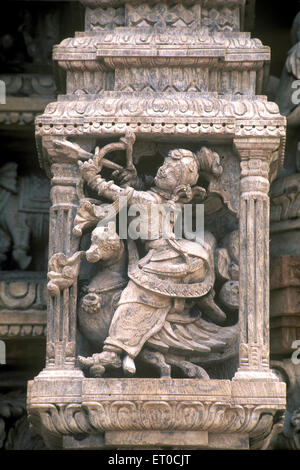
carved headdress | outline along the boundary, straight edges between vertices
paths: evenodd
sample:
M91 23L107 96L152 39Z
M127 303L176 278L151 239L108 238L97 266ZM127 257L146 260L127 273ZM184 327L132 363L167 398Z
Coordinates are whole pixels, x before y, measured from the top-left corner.
M206 147L202 147L197 153L186 149L174 149L169 152L168 157L174 159L174 164L178 167L180 183L192 186L196 185L200 172L204 173L204 174L217 177L221 175L223 169L220 163L220 159L219 155Z

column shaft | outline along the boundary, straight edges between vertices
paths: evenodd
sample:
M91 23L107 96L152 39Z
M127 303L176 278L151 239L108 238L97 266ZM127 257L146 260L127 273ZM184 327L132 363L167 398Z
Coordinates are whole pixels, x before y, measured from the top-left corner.
M68 257L72 256L78 249L79 243L79 239L72 234L72 229L78 203L78 197L77 190L80 180L77 164L72 164L62 163L60 164L53 164L51 168L53 176L52 181L51 197L52 205L50 211L49 257L49 260L56 253L63 253ZM59 296L53 297L49 296L47 334L47 366L58 368L74 368L75 359L76 319L77 289L76 280L71 287L66 288L61 291Z
M240 328L239 368L233 380L247 379L270 380L276 380L276 376L271 371L269 367L269 210L270 206L268 193L269 189L269 163L270 149L259 149L251 148L251 143L244 143L245 148L238 148L241 158L240 203L239 223L240 231L240 277L239 281L240 297L240 310L239 314Z

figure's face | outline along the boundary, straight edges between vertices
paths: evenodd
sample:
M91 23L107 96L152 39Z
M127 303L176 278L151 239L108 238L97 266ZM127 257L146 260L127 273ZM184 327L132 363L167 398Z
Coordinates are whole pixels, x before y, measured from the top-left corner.
M155 185L159 188L163 190L169 191L173 191L177 187L179 183L179 170L180 170L176 164L174 164L174 160L167 158L164 163L158 170L156 176L154 179Z

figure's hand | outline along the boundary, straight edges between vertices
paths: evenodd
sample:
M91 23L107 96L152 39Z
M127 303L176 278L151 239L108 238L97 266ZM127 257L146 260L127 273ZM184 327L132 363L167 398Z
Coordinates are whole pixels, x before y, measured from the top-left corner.
M193 200L196 201L201 201L205 200L207 196L207 192L206 192L205 188L199 186L195 186L192 190Z
M179 185L174 192L174 199L177 203L179 201L183 203L187 203L191 201L193 197L193 194L190 186L186 185Z
M99 174L99 167L97 167L92 159L87 160L89 161L84 162L78 161L78 163L82 177L87 180L90 178L88 177L95 176L98 172Z
M125 136L120 138L120 141L125 143L126 147L132 147L135 142L136 138L136 137L135 133L131 131L127 131L125 134Z
M130 169L118 170L117 170L112 173L112 176L114 180L118 185L123 186L128 185L134 187L137 183L138 181L137 172L135 168Z

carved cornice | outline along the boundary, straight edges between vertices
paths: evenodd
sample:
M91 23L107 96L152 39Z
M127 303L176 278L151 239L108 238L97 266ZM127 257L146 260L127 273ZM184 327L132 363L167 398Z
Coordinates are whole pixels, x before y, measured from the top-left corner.
M104 402L87 402L82 405L74 403L64 404L65 405L49 403L50 404L28 405L29 419L37 433L41 433L42 429L57 435L87 434L106 431L113 429L118 431L135 430L159 430L163 431L176 430L182 431L201 430L217 433L225 432L234 433L250 433L257 425L262 414L267 412L271 415L275 412L272 406L261 406L249 405L245 407L220 401L216 402L205 402L194 397L192 403L179 398L170 402L166 400L158 400L154 401L146 400L120 400ZM282 405L275 408L282 409Z
M164 65L163 60L168 65L200 65L204 64L220 68L225 66L241 69L255 69L262 66L263 62L270 61L270 48L262 45L259 39L251 39L249 33L233 33L230 37L221 33L209 34L207 30L195 29L191 35L191 30L184 28L174 30L141 28L134 29L126 28L118 28L112 31L97 31L97 34L78 33L75 38L69 38L64 40L58 45L54 47L53 57L63 68L70 69L71 65L75 69L80 60L86 65L81 64L81 68L84 67L88 70L96 67L93 61L102 61L108 70L118 66L131 66L142 65L151 67Z
M171 31L161 28L157 28L154 30L147 28L135 29L122 27L112 31L98 31L95 33L81 32L77 32L74 38L69 38L65 39L58 45L54 47L54 52L79 52L80 49L85 49L91 52L98 49L103 45L112 46L123 44L121 45L143 46L149 44L160 46L166 45L173 46L201 46L208 49L212 47L218 48L239 49L245 49L262 50L265 52L270 52L270 48L263 45L259 39L251 37L250 33L244 32L232 33L228 35L221 33L210 34L206 29L195 29L192 36L190 30L186 28L177 28Z
M275 165L282 160L285 142L285 129L286 119L279 114L278 106L274 103L269 102L263 97L258 97L254 100L248 99L238 99L231 96L219 98L213 95L201 95L197 93L155 93L151 94L141 93L106 92L101 95L89 95L75 101L67 100L51 103L47 106L43 115L36 117L36 134L38 145L41 165L48 160L47 156L43 157L42 138L46 136L80 136L87 135L102 136L120 135L130 130L138 135L165 136L172 135L192 137L213 137L219 134L223 139L232 140L234 137L245 143L249 137L256 138L254 151L258 151L258 142L265 143L260 145L261 149L266 145L278 146L278 150L270 157Z
M83 100L71 101L67 100L51 103L47 106L44 113L36 119L36 137L48 135L88 135L123 134L127 129L139 134L209 135L221 134L225 137L237 136L242 138L251 136L259 138L272 137L281 139L283 147L285 131L285 118L280 115L276 104L268 102L262 97L254 100L244 99L227 100L225 96L221 99L211 96L204 97L196 93L178 93L174 94L160 93L130 93L106 92L101 95L90 95Z
M141 119L140 124L145 125L151 123L151 117L154 124L167 123L189 123L199 127L203 126L203 131L208 132L205 128L206 124L215 123L221 123L220 132L225 133L229 126L230 133L237 133L241 136L254 135L261 136L270 134L276 136L283 136L286 121L284 117L280 115L278 107L275 103L269 102L262 96L252 100L243 98L239 99L231 95L220 98L208 94L204 96L197 93L178 93L174 94L164 93L148 93L105 92L101 95L90 95L83 98L76 96L76 100L64 100L48 104L43 115L39 116L36 121L38 134L48 133L48 129L41 130L42 126L61 124L83 124L88 133L88 123L95 124L95 129L101 127L95 123L109 123L111 127L128 121L133 123Z

